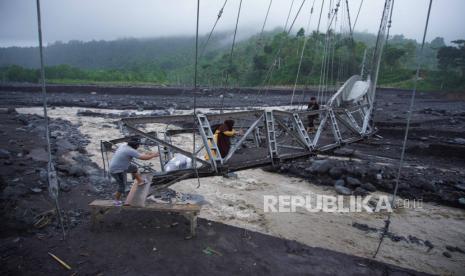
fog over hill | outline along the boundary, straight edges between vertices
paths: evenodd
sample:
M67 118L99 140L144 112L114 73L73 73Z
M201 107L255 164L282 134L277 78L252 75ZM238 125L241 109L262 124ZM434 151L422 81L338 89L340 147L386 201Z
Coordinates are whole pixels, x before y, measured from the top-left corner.
M52 43L44 48L46 66L52 66L65 64L82 69L101 69L106 68L121 69L125 67L144 64L158 67L164 70L170 70L193 63L195 44L195 36L169 36L158 38L129 38L106 41L102 40L85 41L73 40L64 43L60 41ZM28 68L39 68L39 62L38 47L0 47L0 66L17 65ZM226 51L230 49L232 38L232 31L216 33L209 42L206 49L207 57L222 51ZM354 33L354 39L370 46L375 45L377 35L368 33ZM241 43L256 42L258 34L243 34L236 39ZM414 39L405 39L403 35L397 35L391 40L395 43L417 43ZM278 28L264 34L265 38L277 33L282 29ZM202 51L207 35L200 37L200 46Z

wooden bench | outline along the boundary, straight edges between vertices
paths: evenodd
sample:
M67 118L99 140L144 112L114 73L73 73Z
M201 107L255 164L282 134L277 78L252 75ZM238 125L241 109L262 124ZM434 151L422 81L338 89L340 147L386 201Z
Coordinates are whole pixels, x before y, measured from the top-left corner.
M95 200L88 205L91 207L91 211L92 229L94 230L97 223L100 218L112 209L127 210L136 210L163 212L170 212L177 213L183 216L190 221L190 233L193 238L196 234L197 218L201 208L199 204L167 204L155 203L147 202L144 207L128 206L125 205L121 206L117 206L114 204L114 200Z

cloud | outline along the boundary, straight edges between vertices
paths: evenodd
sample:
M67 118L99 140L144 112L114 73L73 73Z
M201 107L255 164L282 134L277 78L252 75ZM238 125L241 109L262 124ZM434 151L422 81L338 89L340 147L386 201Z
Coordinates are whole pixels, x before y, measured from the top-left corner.
M42 0L43 35L46 42L77 40L108 40L131 37L154 37L178 35L193 35L195 31L196 0L66 0ZM37 45L37 25L35 1L27 0L0 0L0 46L22 45ZM433 5L428 40L438 36L445 37L447 41L465 37L465 18L461 15L465 8L465 0L434 0ZM429 0L395 1L392 29L391 34L403 34L407 37L419 40L423 30ZM239 34L258 32L263 24L269 0L243 0L238 30ZM385 0L364 1L356 27L358 31L368 31L373 33L377 31ZM200 33L207 33L215 21L219 10L225 0L200 0ZM284 26L292 0L274 0L265 30ZM316 29L322 0L307 0L295 24L295 30L306 25L312 4L315 2L310 29ZM228 0L222 17L217 27L217 31L233 30L240 0ZM361 0L349 0L350 15L353 23ZM347 13L345 7L339 9L338 25L347 28ZM330 2L337 1L325 1L322 17L321 30L327 25L327 14ZM302 0L295 0L290 18L294 16Z

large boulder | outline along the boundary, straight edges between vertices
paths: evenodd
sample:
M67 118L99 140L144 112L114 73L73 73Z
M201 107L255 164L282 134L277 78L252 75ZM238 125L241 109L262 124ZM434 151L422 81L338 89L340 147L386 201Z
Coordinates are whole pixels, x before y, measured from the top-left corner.
M425 181L422 186L423 189L428 191L435 192L437 189L436 184L433 182L429 181Z
M368 191L372 192L376 191L376 186L375 186L372 184L368 182L366 183L362 183L360 187Z
M27 156L27 157L39 162L48 162L48 154L46 150L44 148L40 147L41 148L35 148L31 150Z
M335 181L334 186L345 186L345 183L344 179L339 179Z
M339 167L332 167L329 171L329 175L334 179L339 179L344 173L344 169L343 169Z
M465 198L463 197L461 198L459 198L458 201L459 204L465 206Z
M454 140L453 138L453 143L463 145L465 145L465 139L463 138L455 138Z
M348 186L353 187L357 187L361 185L362 184L360 180L356 178L349 176L346 178L346 182Z
M8 150L4 149L0 149L0 159L9 159L11 156L10 152Z
M335 187L334 187L337 193L343 195L351 195L352 193L351 189L347 188L347 187L339 185L335 185Z
M71 186L67 183L63 181L60 181L59 184L60 191L67 192L69 192L71 190Z
M359 196L365 196L369 194L370 193L366 190L360 187L357 187L354 191L354 195Z
M393 183L395 182L393 181L381 181L377 183L376 184L376 185L379 189L386 190L390 192L392 192L392 191L394 187Z
M327 160L315 160L309 168L307 169L306 170L312 173L320 174L326 174L331 168L332 167L329 161Z
M57 150L60 152L74 151L78 148L66 139L61 139L56 142Z
M76 164L72 165L66 164L59 164L57 167L58 170L62 172L64 172L70 176L77 177L86 176L87 174L87 172L80 166Z
M87 173L81 166L77 165L73 165L69 168L68 173L71 175L77 177L86 176L87 174Z
M365 168L369 166L369 164L367 164L363 166L359 166L357 165L352 167L350 171L350 174L356 177L360 178L365 177L366 173L367 175L367 169Z
M458 189L458 190L465 191L465 184L459 183L460 184L456 184L454 187Z

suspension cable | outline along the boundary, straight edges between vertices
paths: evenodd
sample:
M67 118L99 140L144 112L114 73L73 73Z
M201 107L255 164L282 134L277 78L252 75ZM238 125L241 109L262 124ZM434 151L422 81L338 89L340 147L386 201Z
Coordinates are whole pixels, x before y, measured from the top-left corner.
M196 156L196 128L198 127L197 120L196 115L197 117L196 110L196 97L198 86L197 82L198 66L198 48L199 18L200 0L197 0L197 8L196 27L195 50L194 76L193 107L194 130L193 131L193 149L192 164L194 168L198 184L197 188L198 187L200 186L200 179L197 167Z
M231 49L230 51L229 64L228 68L226 72L225 82L224 84L225 88L228 86L229 76L231 68L232 70L233 60L233 56L236 38L236 37L238 26L241 11L242 1L243 0L240 0L238 11L237 15L236 22L233 39ZM224 95L223 96L221 99L221 104L220 111L221 115L223 113L224 99L225 98Z
M264 32L265 27L269 14L270 10L273 0L270 0L267 10L266 14L261 30L259 37L259 42L262 38L262 36Z
M331 55L331 48L330 50L331 40L331 34L330 32L332 24L337 13L340 5L341 0L339 0L333 13L332 10L332 1L330 2L328 16L328 21L327 28L325 36L325 43L321 68L320 73L320 79L318 93L318 100L322 105L324 102L324 98L326 95L325 90L327 87L327 75L329 71L329 61L330 57L328 55L328 50ZM332 17L331 15L332 12Z
M45 131L45 135L47 147L47 156L48 160L47 167L47 178L49 186L50 195L54 200L58 219L61 227L63 238L64 240L66 237L66 233L64 227L63 220L59 204L58 197L58 183L55 169L53 163L51 149L50 137L48 116L47 107L47 96L45 82L45 74L43 52L42 32L41 23L40 0L36 0L37 16L38 29L39 47L40 62L41 80L41 85L43 101L43 108Z
M197 0L197 8L196 27L195 47L195 52L194 71L194 107L193 105L194 111L194 116L196 112L196 93L195 93L198 87L197 88L198 66L198 42L199 22L199 12L200 0Z
M359 16L363 3L364 0L361 0L358 10L353 26L352 25L352 30L354 30L359 17Z
M387 30L386 40L386 44L388 44L389 37L390 33L390 31L392 24L392 18L394 5L395 1L393 0L392 0L391 11L388 23Z
M301 53L300 56L297 72L294 84L293 89L291 100L291 107L292 109L295 94L296 88L298 81L302 63L305 50L307 42L307 39L304 34L304 40ZM307 31L309 31L314 8L314 5L316 0L314 0L311 7L310 12L309 18L307 24Z
M331 65L331 69L330 73L331 75L330 84L335 90L334 77L334 60L336 48L337 39L338 37L336 31L338 19L337 15L335 21L334 33L332 37L332 46ZM341 14L341 24L343 20L342 15Z
M41 84L43 100L43 112L44 116L45 134L46 141L47 147L48 166L51 167L52 165L52 159L50 139L49 128L48 116L47 103L47 95L45 83L45 74L43 56L43 47L42 36L41 23L40 4L40 0L37 0L37 12L38 26L39 48L40 59L41 77Z
M352 38L353 33L352 32L351 19L350 15L349 6L348 0L346 0L347 15L348 21L349 31Z
M290 17L290 13L291 14L294 3L295 0L292 0L289 11L287 17L286 22L284 28L285 31L287 28L288 22Z
M420 69L422 65L422 60L425 42L427 32L428 28L432 4L432 0L430 0L425 24L420 52L417 58L416 74L415 76L414 85L411 96L409 108L407 116L405 132L402 147L399 165L397 173L393 195L391 202L391 206L395 209L396 208L395 203L396 198L399 184L400 180L400 176L404 165L404 161L406 146L408 138L409 131L411 119L413 111L416 93L418 81L420 73ZM391 222L391 212L390 212L386 221L385 222L385 226L382 232L378 246L372 258L376 258L381 246L384 239L389 230L389 226Z
M228 0L225 0L221 8L218 13L217 18L210 32L208 37L203 46L202 49L200 56L201 57L202 57L206 49L207 45L208 44L215 29L222 15L226 4L227 4Z
M241 11L242 1L243 0L240 0L237 16L236 21L234 33L231 49L230 53L230 57L229 62L231 67L232 66L233 58L234 49L235 45L236 38L238 26ZM227 85L227 82L226 83Z
M262 83L262 85L259 89L256 95L255 105L257 104L258 100L263 88L264 85L265 87L265 92L268 91L268 86L270 85L272 74L276 64L276 62L281 52L282 48L284 45L285 39L282 39L277 50L272 63L268 69L268 70ZM294 18L292 23L289 28L284 30L284 32L287 36L291 32L295 22L299 15L303 6L306 1L307 0L303 0Z
M303 0L296 14L296 15L293 20L292 23L289 28L288 33L289 34L293 27L298 17L299 13L300 13L302 8L306 1L307 0Z
M317 33L318 35L319 31L321 20L323 9L325 0L322 0L321 8L320 11L318 23L317 28Z

